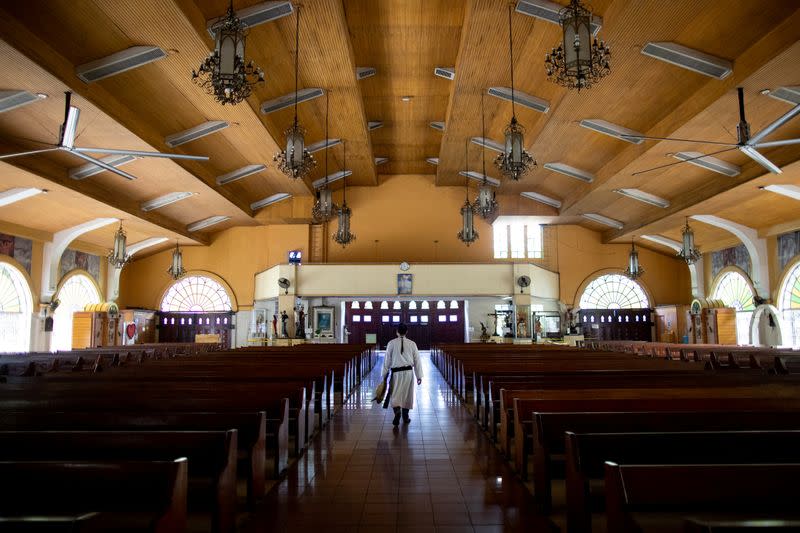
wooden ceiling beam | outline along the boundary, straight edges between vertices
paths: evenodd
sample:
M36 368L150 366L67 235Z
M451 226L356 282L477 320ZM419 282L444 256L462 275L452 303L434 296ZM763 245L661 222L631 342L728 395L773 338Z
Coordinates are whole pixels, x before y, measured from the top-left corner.
M724 80L709 80L697 91L685 99L683 103L645 132L645 136L658 137L668 137L697 116L772 60L797 42L797 27L800 27L800 7L733 61L735 66L733 73ZM657 152L662 142L645 142L641 144L632 144L621 151L598 171L592 184L579 188L564 201L564 206L561 211L562 215L580 215L591 201L592 193L609 189L609 184L616 176L628 171L631 165L650 152Z
M132 216L184 237L198 244L207 245L211 243L208 235L189 232L185 226L155 211L145 212L141 211L139 202L115 191L108 190L89 180L77 181L68 177L68 170L45 157L37 156L29 156L10 159L3 162L72 190L115 209L126 212ZM22 150L21 146L4 141L0 141L0 150L4 153L14 153Z
M669 208L650 211L649 215L634 222L627 224L620 230L610 230L603 233L603 242L608 243L628 239L634 235L655 233L657 234L682 225L685 216L701 213L703 203L738 188L744 187L757 188L752 182L773 176L771 173L766 172L762 166L753 161L742 167L740 174L734 178L724 177L710 179L704 186L685 191L673 199ZM794 170L800 163L796 149L789 146L769 152L769 159L786 171Z
M765 228L760 229L758 232L760 238L764 238L772 236L795 231L800 230L800 219L795 219L793 220L778 224Z
M165 150L164 136L149 122L119 100L100 84L86 84L75 75L75 66L61 54L36 34L22 24L6 10L0 7L0 33L5 41L68 87L157 150ZM226 188L216 187L215 178L201 162L185 160L174 161L197 179L212 188L247 216L252 218L253 213L246 198L239 197ZM179 148L171 149L176 153L188 153Z

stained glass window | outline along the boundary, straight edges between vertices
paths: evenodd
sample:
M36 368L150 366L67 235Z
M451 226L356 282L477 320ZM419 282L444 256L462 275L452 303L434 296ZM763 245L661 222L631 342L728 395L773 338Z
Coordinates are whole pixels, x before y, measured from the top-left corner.
M101 297L95 285L89 277L83 274L76 274L69 277L59 290L56 296L60 303L54 314L54 323L51 347L52 351L61 350L72 350L72 332L73 312L78 311L83 311L86 305L100 303Z
M790 331L784 333L784 344L792 343L790 344L795 347L800 346L800 263L797 263L787 276L779 294L779 305L783 316L784 322L789 328Z
M231 301L225 288L218 282L208 277L202 276L188 276L178 281L169 288L161 303L161 310L175 312L217 312L232 311Z
M30 326L32 307L32 296L22 273L8 263L0 262L0 340L0 351L18 352L30 350Z
M753 299L754 294L752 289L745 279L739 272L734 271L730 271L723 274L716 286L712 298L722 300L726 306L736 308L737 311L753 311L755 307Z
M581 309L612 309L635 308L646 308L650 306L648 298L639 284L622 275L616 274L610 274L601 276L589 283L581 297L579 305Z

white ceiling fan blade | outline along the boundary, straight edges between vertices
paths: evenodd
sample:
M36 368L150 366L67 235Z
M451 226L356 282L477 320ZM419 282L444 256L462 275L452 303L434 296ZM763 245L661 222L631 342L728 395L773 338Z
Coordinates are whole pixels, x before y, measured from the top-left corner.
M748 140L747 144L751 146L758 144L760 140L762 140L784 124L791 120L800 113L800 104L798 104L782 116L765 128L760 132Z
M743 153L761 165L768 170L773 173L778 174L783 173L781 169L761 154L754 148L748 145L738 147Z
M138 179L134 176L102 161L98 159L83 153L74 150L70 150L70 154L71 153L109 171L114 173L129 180L135 180Z
M773 141L755 144L751 146L755 148L766 148L771 147L791 145L796 144L800 144L800 138L792 139Z
M73 149L78 152L89 153L96 153L120 155L130 155L138 157L152 157L178 159L204 161L210 160L208 156L201 156L178 154L174 154L158 152L116 149L94 148L79 148L77 147Z
M67 148L73 148L80 114L80 109L70 105L65 122L63 126L62 136L60 144Z
M36 154L49 152L58 150L61 148L48 148L46 149L42 149L16 153L10 154L0 155L0 160L5 159L30 155L34 155Z

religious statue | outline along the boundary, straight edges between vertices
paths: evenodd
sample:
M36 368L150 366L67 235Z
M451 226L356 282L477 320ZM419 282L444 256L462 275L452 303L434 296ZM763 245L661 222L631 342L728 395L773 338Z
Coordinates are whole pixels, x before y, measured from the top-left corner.
M277 315L275 314L273 314L273 319L272 323L273 331L273 338L277 338L278 334L277 331Z
M527 330L527 324L524 316L519 316L517 323L517 338L524 338L528 337Z
M486 342L491 338L485 325L483 322L480 322L481 327L481 331L480 340L485 343Z
M513 337L512 319L510 313L504 315L504 337Z
M301 339L305 339L305 314L303 306L298 306L295 310L296 319L295 332L295 338Z
M288 315L284 309L281 313L282 330L281 337L283 338L287 338L289 337L287 329L287 325Z

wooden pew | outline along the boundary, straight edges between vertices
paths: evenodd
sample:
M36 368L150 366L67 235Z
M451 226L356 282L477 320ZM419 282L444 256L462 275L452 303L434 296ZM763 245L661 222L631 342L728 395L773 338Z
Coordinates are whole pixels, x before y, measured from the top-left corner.
M94 511L106 515L110 526L107 530L121 529L170 533L186 532L187 504L188 462L184 457L172 461L132 462L56 462L44 461L24 462L0 461L0 516L17 520L25 516L45 517L50 516L80 515Z
M589 532L592 528L592 505L599 495L591 490L592 480L602 481L605 473L604 464L609 461L619 464L748 464L791 463L800 462L800 430L790 431L658 432L640 433L566 433L566 472L567 528L569 532Z
M781 464L759 465L748 464L726 465L621 465L607 461L605 465L605 481L607 528L610 533L658 531L682 531L685 518L699 515L716 520L724 520L726 516L740 520L746 517L754 519L799 519L800 515L797 505L797 481L800 474L800 464Z
M538 505L545 511L549 511L552 501L552 484L561 468L566 453L565 432L583 433L679 432L696 431L773 430L791 430L800 429L800 412L770 411L711 411L697 409L689 411L554 412L533 412L532 441L534 495Z
M791 520L710 520L687 519L684 523L684 533L772 533L795 532L800 531L800 521Z
M287 421L283 422L282 427L276 429L279 436L273 438L284 442L276 445L280 450L272 460L272 468L266 467L267 433L267 418L265 412L188 412L178 413L103 411L79 411L61 412L55 411L17 412L1 411L0 416L0 430L5 431L157 431L223 431L230 429L237 429L238 464L237 471L246 481L248 506L252 509L265 492L265 475L271 473L277 476L286 468L288 460L288 448Z
M205 499L206 494L211 494L211 531L219 533L233 533L236 523L236 501L237 431L233 429L225 431L45 431L0 431L0 446L5 461L170 461L177 455L189 459L188 478L191 483L190 487L202 486L204 491L200 498ZM189 490L189 508L200 508L191 504L196 495Z

